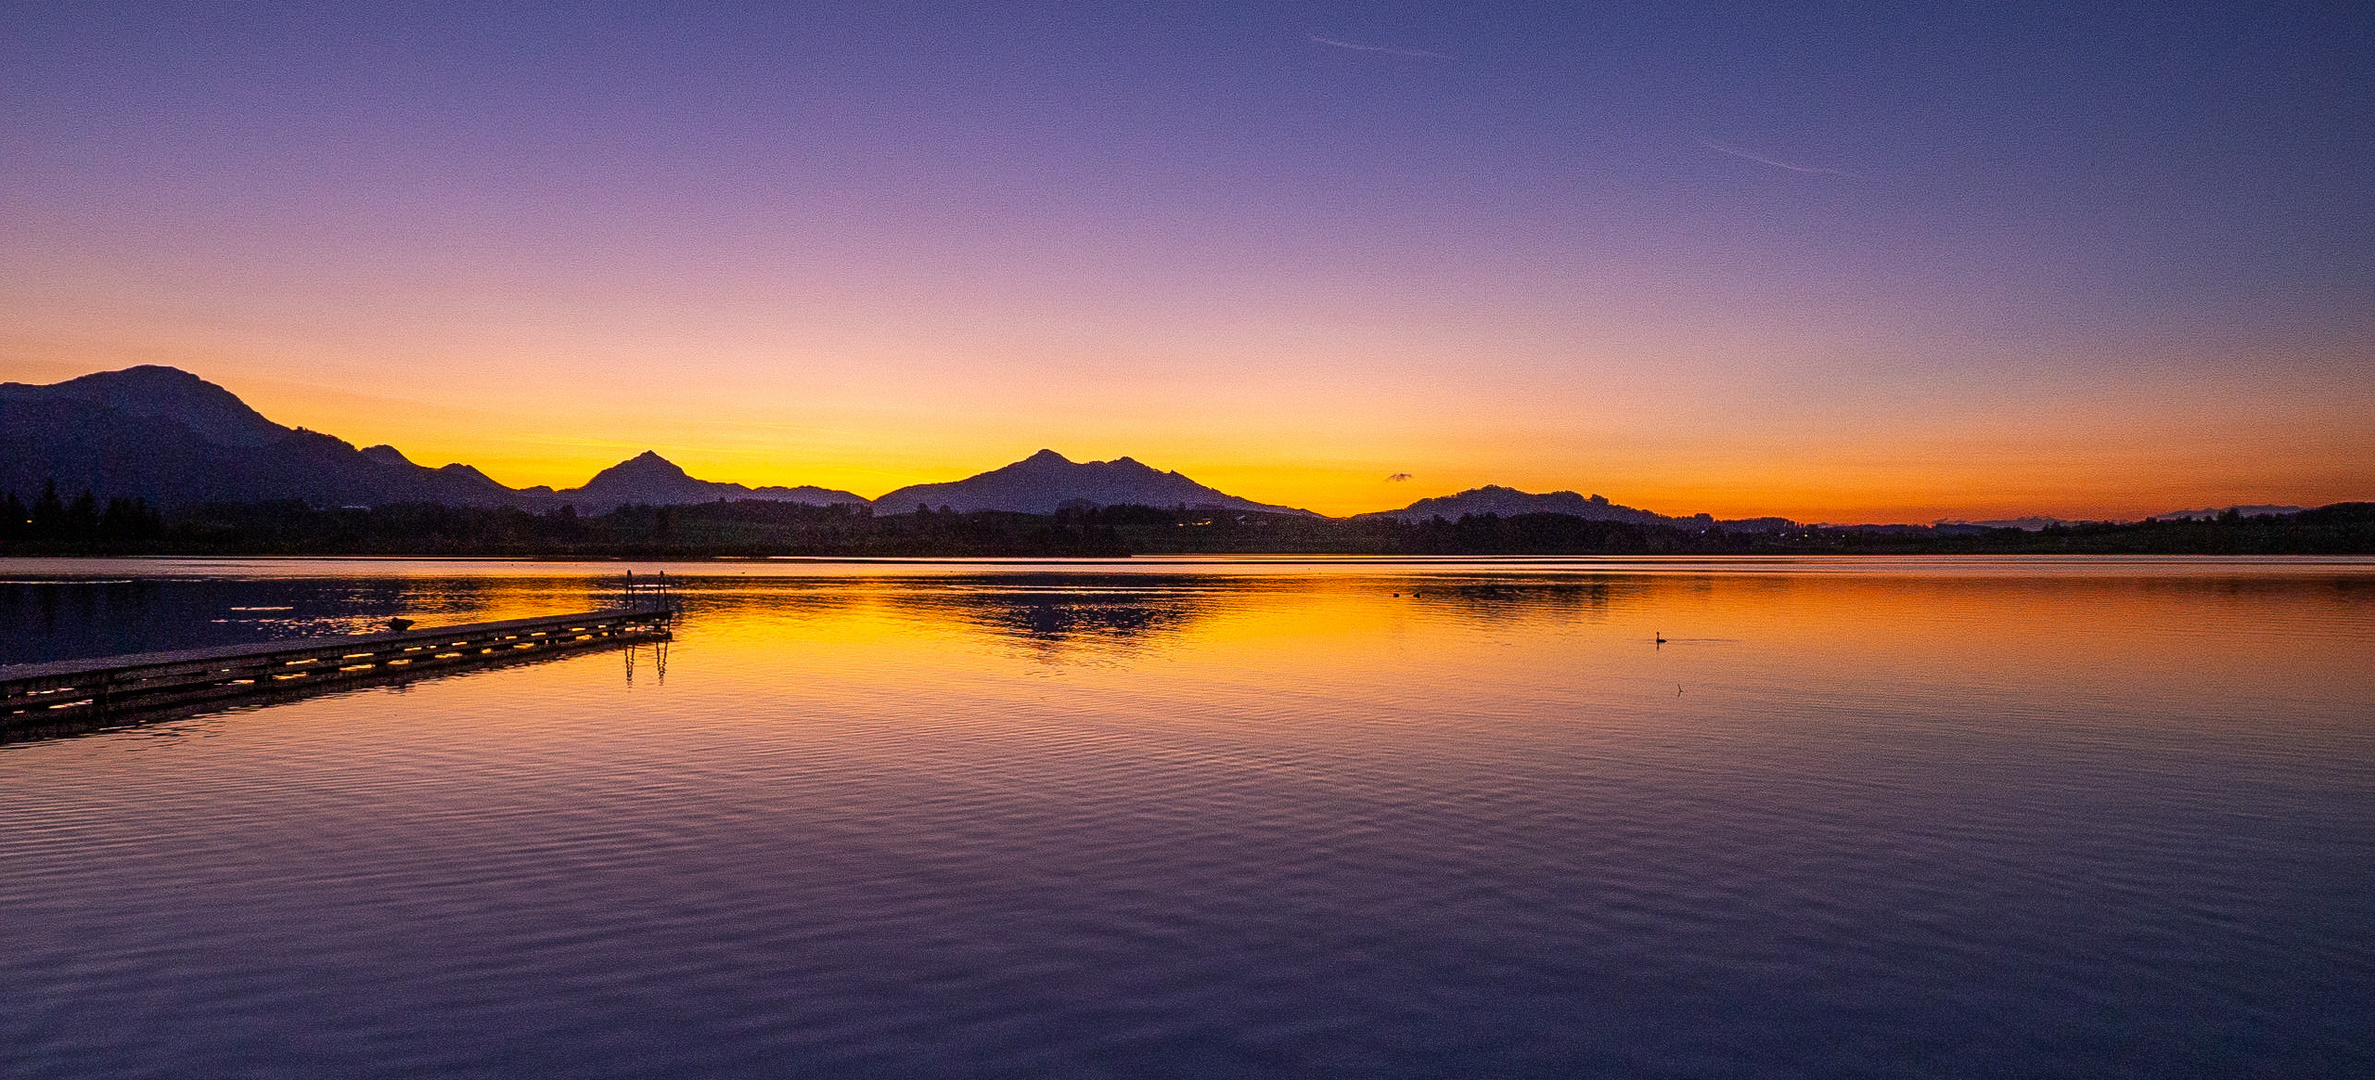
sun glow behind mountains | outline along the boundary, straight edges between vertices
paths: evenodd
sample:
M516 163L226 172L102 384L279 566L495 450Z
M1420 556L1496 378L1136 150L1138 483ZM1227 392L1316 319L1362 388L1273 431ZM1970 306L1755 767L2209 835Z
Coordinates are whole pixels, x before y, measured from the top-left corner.
M1829 15L1373 13L1362 20L1215 6L1196 18L1158 12L789 11L724 5L702 12L557 19L467 10L423 20L355 12L184 15L162 30L108 12L43 8L9 17L0 378L40 382L137 363L171 364L221 382L276 420L481 468L505 484L569 486L647 447L707 479L881 492L966 475L1052 445L1078 461L1132 456L1248 498L1345 515L1486 484L1592 491L1659 512L1845 521L2024 516L2129 517L2177 506L2363 499L2375 483L2375 196L2364 181L2375 106L2336 88L2364 84L2364 20L2232 10L2167 21L1910 10L1885 25ZM2176 54L2225 58L2199 70L2147 62Z

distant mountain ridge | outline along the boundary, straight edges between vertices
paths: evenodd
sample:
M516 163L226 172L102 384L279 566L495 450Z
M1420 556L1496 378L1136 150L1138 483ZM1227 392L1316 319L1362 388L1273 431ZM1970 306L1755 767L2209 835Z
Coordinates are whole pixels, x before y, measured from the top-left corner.
M1587 497L1571 490L1537 494L1499 485L1488 485L1445 496L1421 499L1402 509L1361 514L1357 518L1391 518L1419 523L1440 516L1453 521L1464 515L1494 514L1505 517L1531 513L1558 513L1591 520L1624 521L1640 524L1661 523L1670 520L1653 513L1615 504L1596 493Z
M1684 517L1672 517L1617 504L1596 493L1587 497L1571 490L1537 494L1498 485L1488 485L1449 496L1422 499L1402 509L1355 515L1356 519L1390 518L1407 522L1425 522L1437 517L1457 521L1461 516L1490 514L1505 517L1527 514L1561 514L1589 520L1626 522L1633 524L1707 528L1718 527L1769 531L1791 527L1795 522L1776 517L1720 521L1705 513Z
M86 376L53 385L0 384L0 488L31 494L53 479L66 490L144 497L162 506L289 497L322 506L417 501L469 506L504 505L512 492L466 467L434 471L386 454L367 454L329 435L273 424L223 388L171 367L144 366Z
M1127 457L1103 462L1073 462L1053 450L1043 449L1023 460L958 481L911 485L891 491L873 501L884 512L895 513L918 506L950 508L962 512L993 510L1050 515L1067 506L1139 505L1305 514L1309 511L1247 500L1204 486L1175 471L1161 472Z
M320 507L418 502L545 511L568 505L594 515L632 504L669 505L748 499L875 508L890 515L921 507L1047 514L1072 506L1137 505L1310 515L1309 511L1243 499L1126 457L1077 463L1052 450L960 480L904 486L876 499L818 486L760 487L698 479L649 450L598 473L577 489L509 488L465 463L426 468L387 444L359 448L327 434L275 424L224 388L177 368L145 365L42 385L0 382L0 489L29 499L54 480L68 497L85 489L103 497L140 496L166 509L200 503L295 499ZM1797 524L1779 517L1719 521L1706 514L1672 517L1569 491L1536 493L1491 484L1355 517L1416 522L1476 515L1560 514L1591 520L1698 529L1775 532ZM2160 520L2296 514L2295 506L2247 505L2163 513ZM2032 530L2070 522L2036 517L1983 522L1939 521L1932 528L2014 527Z
M0 383L0 488L29 498L53 480L66 491L143 497L162 507L293 498L316 506L375 505L403 502L548 510L567 505L595 515L633 504L672 505L743 499L882 507L893 514L922 505L1048 514L1065 505L1145 504L1304 514L1309 512L1242 499L1126 458L1076 464L1051 450L963 480L903 487L878 500L819 486L751 486L697 479L651 450L602 470L578 489L508 488L465 463L427 468L386 444L360 448L328 435L273 423L224 388L175 367L141 366L44 385Z
M2262 504L2175 511L2149 515L2148 520L2169 521L2189 520L2198 521L2214 520L2231 511L2242 517L2287 516L2302 513L2308 508L2289 505L2266 505ZM2096 521L2045 516L2028 516L2017 518L1981 520L1941 519L1933 524L1939 527L2009 528L2032 532L2058 527L2072 527L2106 523Z
M386 444L359 449L332 436L273 423L224 388L175 367L142 366L43 385L0 383L0 488L28 498L54 479L68 494L87 489L105 496L138 496L167 507L213 502L297 499L318 506L371 505L406 502L548 510L568 503L598 513L637 502L660 504L747 498L865 505L863 496L816 487L758 488L696 480L650 451L602 472L580 489L508 488L465 463L426 468Z
M32 406L72 403L110 408L132 418L172 420L210 442L231 446L260 447L281 440L296 430L271 422L226 389L179 369L155 365L142 365L120 370L96 373L48 385L0 383L0 402Z
M690 477L683 469L650 450L601 471L580 488L555 491L548 497L574 505L583 512L606 513L620 506L638 504L663 505L746 499L811 503L815 505L869 505L870 501L853 493L814 486L752 488L738 483L705 481Z

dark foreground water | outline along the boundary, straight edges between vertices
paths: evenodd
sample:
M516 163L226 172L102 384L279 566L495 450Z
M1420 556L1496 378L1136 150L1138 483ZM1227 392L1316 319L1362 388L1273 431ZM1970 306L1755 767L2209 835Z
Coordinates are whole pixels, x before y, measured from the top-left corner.
M758 1076L2362 1076L2375 1064L2375 562L1904 560L1871 562L699 566L678 641L148 726L0 747L0 1076L35 1077ZM0 662L309 631L401 613L450 622L584 607L618 567L315 563L64 564L0 562L0 607Z

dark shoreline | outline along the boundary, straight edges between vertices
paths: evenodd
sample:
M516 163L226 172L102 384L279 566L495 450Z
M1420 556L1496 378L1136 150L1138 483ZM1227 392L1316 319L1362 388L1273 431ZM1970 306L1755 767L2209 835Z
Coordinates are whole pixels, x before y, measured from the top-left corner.
M412 504L322 510L294 501L217 504L146 514L11 523L0 531L0 556L472 556L541 559L765 557L1122 557L1136 555L1880 555L1903 554L2212 555L2375 554L2375 503L2344 503L2278 516L2059 525L2035 531L1955 525L1800 526L1755 530L1591 520L1563 514L1483 515L1415 523L1379 518L1343 519L1210 509L1110 506L1040 515L989 511L874 514L863 508L744 500L659 507L630 505L602 515Z

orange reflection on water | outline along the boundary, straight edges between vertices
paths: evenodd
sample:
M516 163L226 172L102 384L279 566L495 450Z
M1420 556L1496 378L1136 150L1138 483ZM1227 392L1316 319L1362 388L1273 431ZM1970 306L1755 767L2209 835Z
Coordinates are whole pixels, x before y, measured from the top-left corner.
M2078 573L1923 573L1919 567L1861 574L1679 570L1497 573L1491 569L1256 574L1088 575L1051 582L989 577L770 582L698 595L677 652L757 698L784 692L786 682L863 694L967 690L1003 700L1058 684L1141 698L1272 695L1391 707L1403 701L1474 702L1480 712L1574 716L1585 709L1774 696L1851 708L2029 708L2042 701L2139 719L2194 715L2201 703L2250 701L2280 712L2286 703L2374 699L2374 580L2364 567L2218 575L2149 565Z
M2265 732L2333 721L2375 697L2375 563L2367 560L1743 560L1187 560L1080 563L671 564L638 568L680 579L685 608L664 686L650 669L629 689L620 657L607 655L422 683L394 701L381 691L241 715L243 727L335 713L345 725L451 707L472 717L470 739L566 737L572 700L600 710L619 692L660 709L690 703L703 725L798 725L923 708L933 725L1006 724L1029 709L1111 709L1163 724L1312 723L1357 732L1370 722L1662 725L1768 713L2022 718L2152 725L2247 721ZM358 577L405 582L442 622L590 608L610 601L621 565L327 559L148 562L193 574Z

